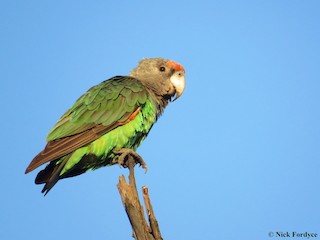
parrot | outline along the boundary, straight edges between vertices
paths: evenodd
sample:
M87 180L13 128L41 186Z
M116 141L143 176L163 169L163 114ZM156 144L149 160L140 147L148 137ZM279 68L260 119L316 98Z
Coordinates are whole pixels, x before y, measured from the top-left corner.
M92 87L78 99L70 109L65 112L50 131L46 139L47 143L42 151L34 157L26 169L26 174L47 163L44 169L39 172L35 179L35 184L45 184L41 192L46 195L60 179L77 176L91 170L95 170L101 167L117 164L124 166L129 155L146 170L147 166L140 155L135 151L147 136L152 127L163 112L166 106L180 97L184 91L186 84L184 66L174 61L161 58L144 58L138 64L127 76L115 76Z

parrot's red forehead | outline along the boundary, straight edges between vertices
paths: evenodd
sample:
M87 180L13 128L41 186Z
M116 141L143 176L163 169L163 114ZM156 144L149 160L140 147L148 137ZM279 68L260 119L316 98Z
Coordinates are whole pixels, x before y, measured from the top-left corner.
M173 61L167 61L166 64L167 66L171 67L177 71L185 71L184 67L180 64L177 63Z

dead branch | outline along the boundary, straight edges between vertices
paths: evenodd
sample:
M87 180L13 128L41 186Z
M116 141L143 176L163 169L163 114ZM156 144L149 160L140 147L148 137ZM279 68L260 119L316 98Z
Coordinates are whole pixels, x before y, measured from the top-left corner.
M161 234L159 228L158 223L155 217L151 203L148 193L148 188L143 186L142 190L148 218L148 223L146 220L143 207L140 202L137 190L136 185L134 174L134 167L136 163L133 157L129 156L126 164L129 169L129 186L125 179L124 175L119 177L119 182L117 185L123 204L133 230L133 237L137 240L162 240Z

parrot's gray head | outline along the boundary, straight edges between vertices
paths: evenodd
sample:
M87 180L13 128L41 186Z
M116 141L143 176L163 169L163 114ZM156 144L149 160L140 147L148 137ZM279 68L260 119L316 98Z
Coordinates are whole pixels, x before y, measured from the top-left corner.
M157 95L170 100L174 97L173 101L179 98L182 94L185 88L186 83L185 78L185 71L183 66L173 61L160 58L146 58L141 60L136 68L131 71L130 76L139 79L144 85L150 89Z

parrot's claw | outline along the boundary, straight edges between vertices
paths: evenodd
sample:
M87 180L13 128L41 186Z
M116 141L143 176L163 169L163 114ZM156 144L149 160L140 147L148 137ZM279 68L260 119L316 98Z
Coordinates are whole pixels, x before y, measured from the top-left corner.
M119 150L113 150L114 155L115 154L118 154L119 156L118 158L114 160L114 163L118 163L121 168L122 165L122 167L126 168L129 166L125 163L128 161L128 157L130 156L134 159L136 163L139 163L142 168L145 169L145 173L146 173L148 169L146 164L142 158L141 156L131 149L127 148L123 148Z

